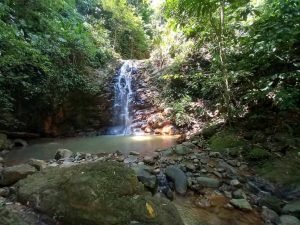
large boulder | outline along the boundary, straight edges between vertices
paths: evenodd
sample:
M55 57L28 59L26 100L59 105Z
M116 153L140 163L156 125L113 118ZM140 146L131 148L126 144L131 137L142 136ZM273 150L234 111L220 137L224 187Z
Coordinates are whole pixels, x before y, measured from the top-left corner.
M167 167L165 172L167 177L173 181L175 185L175 191L180 194L185 194L187 190L188 183L187 178L184 172L179 168L175 166L170 166L168 167Z
M73 156L73 152L71 150L65 149L58 149L54 157L56 160L65 159L71 158Z
M66 224L99 225L118 225L129 224L133 221L145 225L184 225L175 207L167 200L152 197L144 191L143 187L138 181L132 169L126 167L122 164L114 162L97 162L95 163L83 164L67 168L48 168L40 172L28 177L17 184L17 197L20 202L26 203L37 210L50 216L54 216Z
M191 147L183 144L178 144L180 145L176 145L174 148L175 153L178 155L186 155L192 152L192 149L190 148Z
M144 186L151 189L155 189L157 183L156 176L151 174L150 171L151 171L150 168L144 165L138 165L131 168L135 171L136 175L137 176L139 181L144 184Z
M9 167L5 167L0 175L0 186L6 186L11 185L22 179L27 177L27 176L36 172L36 168L28 164L21 164L19 165Z
M283 208L283 212L285 213L288 213L300 218L300 200L296 201L286 204Z
M252 210L252 208L249 202L245 199L232 199L231 198L230 203L237 208L241 209L242 210Z
M281 221L280 225L300 225L300 220L297 218L293 216L287 215L282 215L280 218L280 223Z

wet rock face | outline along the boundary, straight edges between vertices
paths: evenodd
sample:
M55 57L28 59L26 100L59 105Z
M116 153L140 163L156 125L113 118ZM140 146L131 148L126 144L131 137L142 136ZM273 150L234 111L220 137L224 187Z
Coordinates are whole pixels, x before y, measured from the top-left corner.
M132 100L132 105L130 109L132 116L132 120L131 131L135 134L145 134L168 135L174 135L178 133L176 127L172 123L169 118L171 116L172 110L171 108L166 108L160 107L154 103L158 99L160 94L150 80L149 73L145 72L147 65L142 61L136 62L137 70L133 77L132 89L134 93Z
M137 178L132 170L119 163L113 162L98 162L63 168L50 168L29 177L21 181L17 184L17 196L19 201L23 203L27 203L32 207L48 215L55 216L64 223L73 224L81 224L98 225L96 224L117 225L130 224L133 220L141 224L162 225L183 225L175 207L167 200L160 198L154 198L145 193L142 185L138 182Z

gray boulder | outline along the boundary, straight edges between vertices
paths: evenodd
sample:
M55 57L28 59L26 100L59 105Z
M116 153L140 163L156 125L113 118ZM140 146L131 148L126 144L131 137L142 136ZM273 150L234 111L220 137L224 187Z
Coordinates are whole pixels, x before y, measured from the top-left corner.
M196 178L197 184L198 184L202 187L217 188L220 186L220 181L216 179L207 177L198 177Z
M187 190L188 183L187 178L184 172L179 168L175 166L170 166L168 167L167 167L165 172L166 176L174 182L175 186L175 191L180 194L185 194Z
M67 149L58 149L54 157L56 160L65 159L71 158L73 156L73 152Z
M178 145L176 145L174 149L175 153L178 155L186 155L192 152L192 150L189 146L182 144Z
M47 163L43 160L34 159L30 159L28 162L28 164L34 167L39 171L41 171L41 170L46 168L47 167Z
M76 166L65 168L48 168L25 179L20 181L17 185L17 198L21 203L26 204L47 215L58 218L62 223L71 224L108 225L120 225L129 224L132 220L144 225L184 225L175 207L170 201L160 198L156 198L151 196L145 192L143 187L139 182L133 170L120 163L114 162L97 162L95 163L81 164Z
M279 224L280 221L279 216L276 212L264 206L263 205L262 212L262 216L263 220L267 223Z
M293 216L289 215L282 215L280 218L280 225L300 225L300 220L297 218Z
M35 173L36 171L36 169L32 166L28 164L22 164L18 165L9 167L5 167L2 171L1 175L0 176L0 185L2 186L6 186L11 185L24 178L31 174Z
M237 208L244 210L252 210L252 208L249 202L245 199L233 199L229 201L231 202L230 203Z
M156 186L157 181L155 176L150 173L150 168L146 167L148 166L140 165L138 165L131 168L134 170L139 181L145 185L143 186L150 188L150 189L154 189Z
M287 213L295 216L300 218L300 200L297 200L299 201L295 201L287 204L283 207L283 213Z

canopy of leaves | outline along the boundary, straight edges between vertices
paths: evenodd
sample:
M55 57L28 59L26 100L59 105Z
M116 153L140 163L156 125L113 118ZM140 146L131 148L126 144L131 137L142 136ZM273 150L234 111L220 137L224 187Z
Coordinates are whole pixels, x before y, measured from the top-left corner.
M58 111L72 95L85 96L96 96L102 92L103 85L95 72L97 68L105 68L107 63L119 54L126 58L142 58L148 55L148 39L142 20L133 7L129 6L126 1L112 0L53 0L49 1L41 0L2 0L0 4L0 110L1 117L0 122L1 128L20 129L26 125L33 129L38 129L37 124L41 125L43 120L47 115Z

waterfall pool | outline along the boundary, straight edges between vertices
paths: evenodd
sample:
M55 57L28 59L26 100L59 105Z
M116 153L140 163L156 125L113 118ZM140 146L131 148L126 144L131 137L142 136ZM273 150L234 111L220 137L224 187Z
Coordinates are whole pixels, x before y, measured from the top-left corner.
M105 136L83 137L68 138L56 139L41 139L35 140L29 143L27 147L15 149L11 151L7 154L6 159L7 164L16 164L20 163L25 162L31 158L40 159L46 160L53 159L55 154L57 150L61 148L68 149L74 152L95 153L109 153L118 151L123 153L124 155L128 155L130 151L135 151L140 153L149 155L153 154L156 149L163 148L167 148L175 145L177 136L117 136L103 135Z

